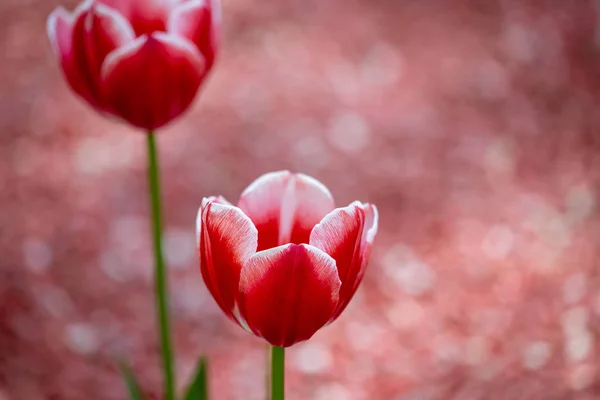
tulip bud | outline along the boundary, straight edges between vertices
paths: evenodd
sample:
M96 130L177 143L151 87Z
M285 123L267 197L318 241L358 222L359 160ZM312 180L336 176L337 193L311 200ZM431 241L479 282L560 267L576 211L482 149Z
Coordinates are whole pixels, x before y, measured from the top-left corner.
M48 34L54 51L58 58L64 75L72 90L100 112L118 117L137 127L152 130L163 126L179 116L190 107L202 82L213 65L218 45L218 31L220 23L220 12L218 0L188 0L180 2L132 0L89 0L79 5L72 14L60 7L52 12L47 23Z

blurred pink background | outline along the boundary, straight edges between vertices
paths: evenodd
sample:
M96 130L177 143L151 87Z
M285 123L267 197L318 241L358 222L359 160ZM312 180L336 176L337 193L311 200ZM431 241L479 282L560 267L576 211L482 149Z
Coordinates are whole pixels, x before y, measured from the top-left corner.
M226 320L208 294L199 273L194 240L195 216L203 196L220 194L235 202L244 187L260 174L285 168L310 174L328 185L341 206L356 199L376 203L380 210L380 228L370 267L358 295L338 321L287 352L288 399L328 400L390 399L395 400L591 400L600 397L600 212L600 3L592 1L360 0L224 0L224 49L210 79L191 112L159 134L166 222L165 236L171 282L179 387L186 383L200 354L210 356L210 382L214 400L265 398L265 344ZM157 399L161 383L155 327L143 133L98 116L66 88L46 37L45 20L59 1L3 0L0 6L0 356L0 400L125 399L125 390L113 360L122 355L130 360L144 387Z

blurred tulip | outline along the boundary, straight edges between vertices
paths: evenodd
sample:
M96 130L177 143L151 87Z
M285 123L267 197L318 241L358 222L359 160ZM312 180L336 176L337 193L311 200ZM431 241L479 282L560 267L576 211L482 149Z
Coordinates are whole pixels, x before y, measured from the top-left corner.
M79 5L71 15L62 6L52 12L47 23L48 34L53 48L60 61L63 72L72 89L100 112L115 115L135 126L149 130L161 127L179 116L190 106L202 82L211 68L218 48L218 32L220 24L220 9L219 0L89 0Z
M287 347L310 338L317 330L337 318L349 303L363 277L377 229L378 217L376 206L366 203L354 202L346 207L334 209L334 201L328 189L322 184L309 176L282 171L265 174L244 190L236 208L221 197L204 198L198 214L197 229L201 271L208 289L222 310L241 326L275 346Z

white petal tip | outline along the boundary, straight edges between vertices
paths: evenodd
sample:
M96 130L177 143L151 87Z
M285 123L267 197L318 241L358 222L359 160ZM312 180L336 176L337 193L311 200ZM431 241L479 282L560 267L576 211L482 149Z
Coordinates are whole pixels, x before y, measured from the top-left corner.
M202 200L201 205L201 209L203 208L211 201L216 197L212 196L210 197L204 197Z
M101 73L102 80L108 76L108 75L116 66L122 59L126 57L136 53L146 44L150 37L145 34L136 38L130 42L123 46L117 48L108 54L102 64Z
M255 190L259 187L273 180L277 180L282 178L286 176L290 176L293 174L287 170L281 170L279 171L270 172L262 175L255 180L242 192L241 197L243 197L249 193Z
M197 214L196 221L196 246L199 247L200 243L200 238L202 222L202 212L204 205L204 201L203 199L203 203L199 209Z
M115 9L104 4L99 3L94 6L93 12L97 15L106 18L110 18L117 26L119 31L130 40L133 40L135 37L135 33L131 24L121 13Z
M296 173L295 175L298 180L303 181L318 188L319 189L329 197L333 202L333 196L329 190L323 183L316 179L308 175L301 173Z
M61 6L52 11L49 16L47 20L46 27L48 37L53 50L55 53L59 53L59 47L57 41L57 25L60 19L61 20L70 25L73 21L73 17L66 9Z
M377 207L373 204L366 204L365 206L371 209L371 213L370 217L365 222L366 225L370 222L370 227L367 225L368 229L366 234L366 238L367 243L372 244L377 233L378 229L378 211ZM368 220L371 219L371 221Z

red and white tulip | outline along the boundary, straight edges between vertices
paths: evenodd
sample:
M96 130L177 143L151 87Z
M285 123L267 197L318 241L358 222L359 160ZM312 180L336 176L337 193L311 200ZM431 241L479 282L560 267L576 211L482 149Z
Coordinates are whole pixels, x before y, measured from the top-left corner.
M181 115L192 103L201 84L213 65L219 44L220 8L219 0L88 0L81 4L71 14L61 7L52 12L47 23L48 34L55 53L59 59L63 73L72 90L100 112L114 115L137 127L149 130L159 128Z
M341 208L335 208L331 193L323 184L308 176L283 171L266 174L254 181L242 194L236 207L221 197L204 198L197 217L197 233L201 272L207 288L226 315L247 330L276 346L287 347L310 338L320 328L336 319L350 302L363 277L377 230L378 218L377 208L372 204L356 202Z

